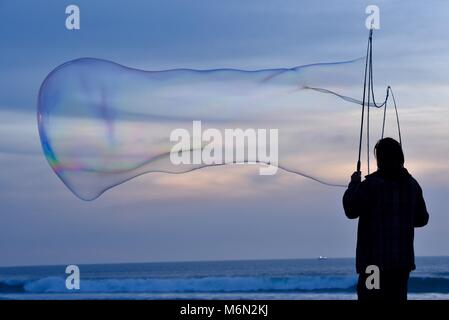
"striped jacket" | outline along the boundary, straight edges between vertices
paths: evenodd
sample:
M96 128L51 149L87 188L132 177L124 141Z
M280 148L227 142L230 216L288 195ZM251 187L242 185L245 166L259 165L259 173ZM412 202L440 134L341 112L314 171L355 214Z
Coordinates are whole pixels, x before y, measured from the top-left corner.
M379 170L369 175L361 182L351 182L343 197L343 204L346 216L351 219L359 218L358 225L356 260L356 268L358 273L364 273L367 265L377 265L381 270L406 269L410 271L415 269L414 244L414 228L425 226L428 222L429 218L421 188L416 180L410 175L405 168L394 177L386 177Z

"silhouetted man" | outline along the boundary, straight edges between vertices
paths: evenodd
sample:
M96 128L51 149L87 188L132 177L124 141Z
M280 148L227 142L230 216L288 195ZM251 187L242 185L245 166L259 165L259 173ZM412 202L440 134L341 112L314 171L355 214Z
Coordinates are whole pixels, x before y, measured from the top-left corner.
M359 278L357 292L359 300L369 300L373 299L401 301L407 299L407 287L410 272L415 269L414 244L414 227L424 227L428 222L429 218L421 188L418 183L408 172L404 167L404 156L401 145L395 140L391 138L384 138L377 143L374 150L377 161L378 170L370 175L362 182L360 172L355 172L351 177L351 181L343 197L343 204L346 216L351 219L359 218L358 226L356 260L356 268ZM368 289L366 285L366 278L371 275L366 273L366 267L374 264L380 271L380 289Z

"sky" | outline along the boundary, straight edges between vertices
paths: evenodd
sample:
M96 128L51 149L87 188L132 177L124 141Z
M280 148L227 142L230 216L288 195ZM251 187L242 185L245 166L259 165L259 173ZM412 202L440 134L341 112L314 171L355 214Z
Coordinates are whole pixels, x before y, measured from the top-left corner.
M144 70L225 68L256 69L290 67L318 62L339 61L361 57L366 50L365 6L374 4L380 7L380 30L375 32L375 82L392 86L399 104L407 167L422 186L431 218L429 226L416 232L415 245L417 255L449 255L448 186L449 130L446 123L448 118L449 55L449 3L445 1L278 1L260 0L236 1L165 0L161 1L27 1L0 0L0 265L20 265L247 259L338 257L354 257L357 222L345 219L340 200L345 189L330 187L281 171L274 176L259 176L257 166L230 166L203 169L183 175L146 174L110 190L94 201L86 202L74 196L54 174L41 150L36 120L36 104L39 87L49 72L64 62L81 57L97 57ZM326 129L338 136L340 132L332 131L338 121L355 130L351 142L357 139L359 109L354 108L348 115L325 119ZM81 30L69 31L65 28L65 7L70 4L78 5L81 12ZM343 163L330 167L313 166L316 172L325 171L342 177L351 175L354 163ZM347 141L341 148L356 155L356 144L351 151ZM319 144L314 152L324 152ZM326 155L330 158L335 156L330 150Z

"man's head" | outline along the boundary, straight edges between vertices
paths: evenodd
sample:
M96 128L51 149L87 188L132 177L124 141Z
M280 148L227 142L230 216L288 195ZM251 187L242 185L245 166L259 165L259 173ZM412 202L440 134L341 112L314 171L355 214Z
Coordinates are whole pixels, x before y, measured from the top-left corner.
M379 170L386 171L394 171L398 170L403 167L404 163L404 156L402 148L400 143L395 140L391 138L383 138L377 142L374 151L377 161L377 166Z

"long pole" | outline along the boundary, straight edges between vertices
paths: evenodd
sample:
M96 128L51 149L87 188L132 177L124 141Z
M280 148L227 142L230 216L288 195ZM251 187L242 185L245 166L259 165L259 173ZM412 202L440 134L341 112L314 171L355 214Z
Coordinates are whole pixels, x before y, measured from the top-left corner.
M373 29L370 29L369 37L366 55L365 71L364 78L364 84L363 93L362 106L361 123L360 130L359 143L358 156L357 167L357 171L360 172L361 168L361 157L362 141L363 137L364 119L365 108L366 88L367 76L368 66L369 54L371 47L371 45Z

